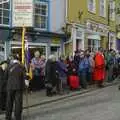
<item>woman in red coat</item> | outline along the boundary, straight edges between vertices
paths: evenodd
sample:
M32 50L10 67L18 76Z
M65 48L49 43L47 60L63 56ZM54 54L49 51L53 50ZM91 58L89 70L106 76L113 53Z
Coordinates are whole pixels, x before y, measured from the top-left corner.
M96 54L94 59L95 61L95 67L93 77L96 82L97 82L98 86L99 87L103 87L103 82L105 78L105 61L104 56L102 51L104 51L100 48L98 52Z

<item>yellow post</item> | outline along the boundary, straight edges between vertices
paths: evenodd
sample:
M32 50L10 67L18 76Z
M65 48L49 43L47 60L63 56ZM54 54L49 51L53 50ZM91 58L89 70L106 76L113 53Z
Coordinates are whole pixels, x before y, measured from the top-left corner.
M22 64L25 64L25 32L26 30L24 26L23 25L22 32Z

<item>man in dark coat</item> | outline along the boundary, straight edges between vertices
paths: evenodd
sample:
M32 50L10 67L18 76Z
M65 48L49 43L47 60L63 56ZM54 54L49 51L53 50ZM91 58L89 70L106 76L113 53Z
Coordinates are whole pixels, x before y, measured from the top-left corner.
M75 68L76 66L76 70L78 73L79 66L78 68L80 61L80 55L79 51L75 51L74 60Z
M6 100L6 90L7 76L7 61L3 61L2 63L1 61L0 68L0 112L4 111L5 110Z
M53 91L56 87L57 83L57 68L56 59L54 55L50 55L48 60L46 64L45 73L46 87L46 95L48 96L52 96L53 95Z
M6 120L11 120L14 101L15 103L15 110L14 117L15 115L15 120L21 120L22 118L21 119L22 109L23 93L23 91L25 83L25 70L24 68L20 63L17 56L14 56L14 60L13 60L11 65L9 66L8 73L7 91L7 97L6 112Z

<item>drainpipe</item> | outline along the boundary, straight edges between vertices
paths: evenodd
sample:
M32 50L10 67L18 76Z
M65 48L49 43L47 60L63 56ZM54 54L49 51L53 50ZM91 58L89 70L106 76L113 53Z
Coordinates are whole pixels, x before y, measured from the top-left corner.
M110 26L110 0L108 2L108 26ZM108 31L108 49L110 49L110 31Z
M68 19L68 8L69 4L68 6L68 0L66 0L65 3L65 23L67 23Z

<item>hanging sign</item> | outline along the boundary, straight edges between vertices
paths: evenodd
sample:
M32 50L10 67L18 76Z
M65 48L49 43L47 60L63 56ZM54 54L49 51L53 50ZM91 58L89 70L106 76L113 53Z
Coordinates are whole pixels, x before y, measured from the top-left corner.
M12 0L12 27L22 27L24 24L24 27L32 27L33 25L33 0Z

